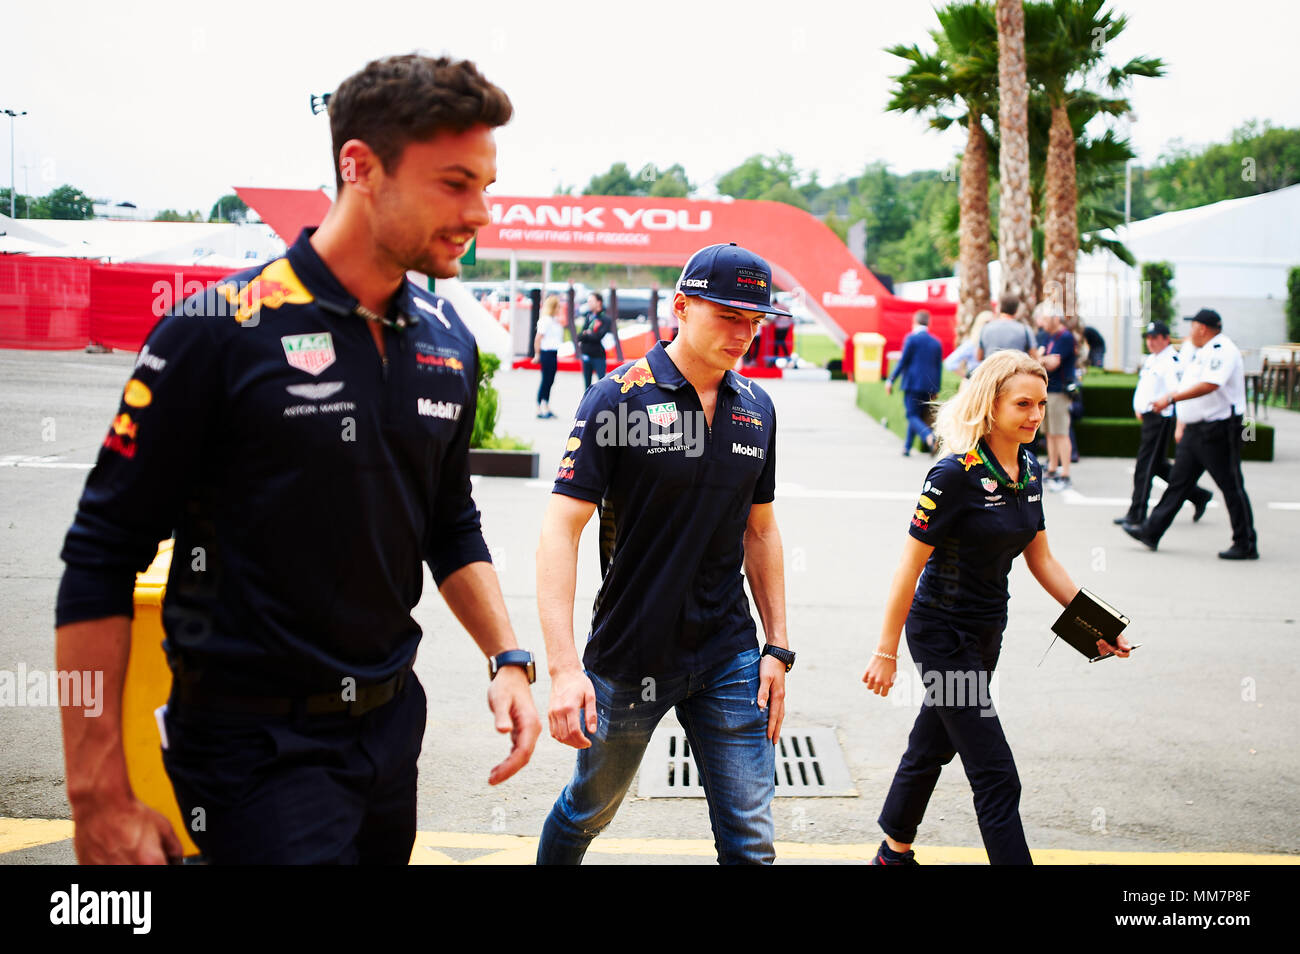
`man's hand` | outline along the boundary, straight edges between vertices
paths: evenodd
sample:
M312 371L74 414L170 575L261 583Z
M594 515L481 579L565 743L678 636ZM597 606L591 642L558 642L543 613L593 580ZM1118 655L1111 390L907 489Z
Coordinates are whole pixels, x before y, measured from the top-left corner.
M588 748L591 743L583 731L584 720L588 734L596 734L598 721L594 688L588 676L580 669L571 669L553 676L549 708L549 724L552 737L563 744L579 749Z
M83 865L101 864L158 865L167 864L169 859L180 859L183 855L183 846L166 818L135 798L124 802L88 801L83 809L74 808L74 850L79 863Z
M1166 395L1154 400L1151 405L1151 410L1156 413L1162 413L1170 404L1170 397Z
M760 664L760 685L757 700L758 708L768 710L767 738L774 744L778 742L784 717L785 680L786 674L786 665L772 655L762 656Z
M533 702L526 673L519 666L504 666L491 681L488 694L489 707L494 715L497 732L511 734L512 748L506 759L492 769L489 778L489 785L496 785L508 779L526 765L532 755L540 730L540 721Z
M892 379L890 380L886 380L885 385L885 393L888 395L892 393L892 389L893 383Z

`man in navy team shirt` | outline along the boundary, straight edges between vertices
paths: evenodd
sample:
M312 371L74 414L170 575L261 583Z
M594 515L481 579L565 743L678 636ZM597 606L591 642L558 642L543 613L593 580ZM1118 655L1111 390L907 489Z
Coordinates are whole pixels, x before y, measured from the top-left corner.
M784 715L784 676L795 660L786 640L782 548L773 510L776 444L774 404L757 385L733 371L771 307L771 270L761 258L733 244L708 246L691 257L680 277L672 307L681 327L678 336L592 385L578 410L544 520L537 556L539 609L552 683L549 717L552 737L578 749L576 771L546 820L537 852L539 864L579 864L592 839L613 819L659 719L675 706L705 790L720 863L770 863L773 859L774 748ZM579 537L599 505L602 577L582 662L574 647L573 610ZM744 567L768 643L761 654L742 578Z
M915 313L913 331L905 338L900 359L886 385L886 393L891 392L894 381L901 376L903 381L905 411L908 425L903 448L903 456L910 456L913 438L919 438L923 446L932 453L938 448L935 438L926 420L927 414L926 406L935 400L941 387L942 365L942 346L938 339L927 331L930 318L929 311L919 310Z
M1048 405L1043 427L1047 443L1048 469L1045 481L1046 489L1053 491L1065 490L1071 486L1070 475L1071 452L1070 429L1070 399L1068 388L1075 378L1075 337L1065 325L1058 308L1049 304L1042 310L1041 325L1047 337L1040 359L1048 373L1047 396Z

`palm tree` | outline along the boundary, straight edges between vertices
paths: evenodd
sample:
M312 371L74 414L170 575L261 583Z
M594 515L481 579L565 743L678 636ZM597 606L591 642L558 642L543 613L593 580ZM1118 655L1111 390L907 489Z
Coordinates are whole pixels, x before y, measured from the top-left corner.
M967 126L967 141L962 157L959 188L960 214L958 268L960 301L957 319L957 336L963 336L980 310L988 307L990 296L988 273L991 237L989 201L989 135L984 126L984 118L991 115L996 96L997 31L992 6L989 2L955 3L936 11L941 28L929 32L937 47L936 52L923 52L916 46L895 45L886 51L909 62L908 70L894 77L895 85L886 109L907 112L930 113L930 126L942 131L961 119ZM964 110L964 116L950 112L955 106Z
M1032 245L1032 209L1028 131L1028 87L1026 75L1024 11L1021 0L997 0L996 17L998 35L1000 212L999 217L999 250L1002 272L1003 291L1017 295L1021 302L1016 316L1027 322L1035 302Z
M1073 301L1073 284L1079 247L1077 143L1088 120L1097 115L1121 116L1131 111L1129 100L1111 97L1090 90L1086 85L1103 66L1106 44L1125 29L1128 19L1102 10L1106 0L1049 0L1025 5L1025 40L1029 74L1051 113L1045 168L1043 200L1044 252L1042 274L1044 294L1060 296L1063 305ZM1104 87L1112 94L1131 83L1135 76L1163 76L1163 62L1157 58L1135 57L1121 67L1112 67L1104 74ZM1082 84L1070 87L1076 77Z

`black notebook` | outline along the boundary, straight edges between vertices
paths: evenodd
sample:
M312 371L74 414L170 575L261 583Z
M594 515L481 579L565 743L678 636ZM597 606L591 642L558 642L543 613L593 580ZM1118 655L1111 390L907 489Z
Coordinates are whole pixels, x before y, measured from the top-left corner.
M1130 622L1128 617L1086 589L1081 589L1051 627L1054 633L1090 660L1098 658L1097 639L1103 639L1113 645Z

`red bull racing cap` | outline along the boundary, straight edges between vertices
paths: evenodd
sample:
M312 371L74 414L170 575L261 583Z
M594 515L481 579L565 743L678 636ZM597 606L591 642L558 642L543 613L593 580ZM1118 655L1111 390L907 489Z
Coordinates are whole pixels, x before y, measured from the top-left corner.
M694 253L685 266L677 283L676 290L682 294L745 310L775 315L789 315L787 311L773 305L770 298L773 292L770 267L764 259L752 252L733 243L708 246Z

